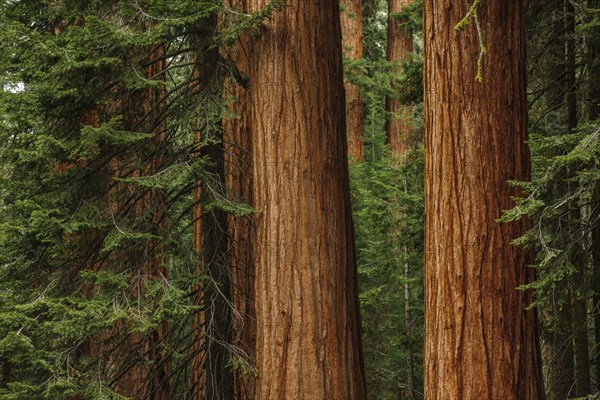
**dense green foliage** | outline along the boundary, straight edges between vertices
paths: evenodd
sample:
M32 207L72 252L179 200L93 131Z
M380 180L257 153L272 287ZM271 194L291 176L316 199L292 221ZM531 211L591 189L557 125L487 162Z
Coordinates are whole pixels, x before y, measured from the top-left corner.
M226 78L246 84L226 52L243 30L259 34L261 22L286 4L277 0L256 15L247 15L210 0L75 1L7 0L0 3L0 399L124 399L118 384L134 371L143 371L147 393L167 390L177 399L188 399L196 389L191 378L195 315L203 309L197 297L200 292L219 293L220 283L212 279L212 268L228 267L204 262L203 249L193 249L194 190L202 186L203 221L218 213L240 216L252 214L252 207L228 196L217 150L223 145L222 118L237 118L224 107L232 99L223 91ZM502 219L533 218L533 229L514 244L536 247L538 280L529 286L536 291L548 391L557 399L593 394L600 386L600 7L595 1L527 1L530 142L533 166L533 182L513 182L523 188L523 195ZM364 349L370 398L379 400L407 398L408 358L412 357L415 398L422 398L423 286L423 249L422 42L420 1L394 17L406 19L416 47L411 61L401 68L386 60L387 1L364 0L364 60L345 60L345 77L359 87L366 105L364 162L350 165L359 277ZM413 148L404 162L392 158L386 145L385 100L389 95L413 106ZM252 359L238 359L230 349L229 369L244 366L252 374Z
M199 308L194 302L198 288L214 285L207 274L194 272L202 256L192 249L192 192L198 181L212 182L213 197L203 199L206 214L218 209L239 215L248 214L252 209L225 199L222 178L214 173L214 159L198 155L220 135L219 128L224 101L220 85L228 70L225 62L214 62L213 74L199 79L193 75L196 68L207 70L209 51L232 41L239 29L252 29L267 15L243 16L212 1L148 1L144 2L48 1L4 1L0 7L0 72L2 87L0 101L0 399L123 398L113 390L123 376L144 370L149 392L169 379L178 398L186 398L191 350L190 337L193 317ZM209 29L218 12L224 15L222 34ZM200 143L194 141L197 130L205 132Z
M598 74L600 63L598 50L600 42L600 3L594 2L535 1L528 3L528 24L530 149L532 153L532 182L514 182L524 189L524 195L515 208L506 212L503 219L508 220L527 215L533 219L533 229L515 244L535 247L537 254L536 268L538 280L528 286L535 290L540 319L543 355L546 372L546 389L551 398L561 399L587 396L599 389L600 297L600 149L600 88Z
M422 399L423 287L422 279L423 257L423 218L422 89L422 66L421 49L416 45L413 61L397 69L397 63L386 61L387 1L370 1L365 4L364 28L365 56L363 60L346 62L347 76L358 85L365 101L366 113L364 134L366 162L351 165L351 177L353 212L356 228L358 265L363 333L369 396L374 399L402 399L407 386L407 356L411 353L415 384L413 396ZM385 113L386 96L395 97L414 107L413 148L404 163L394 159L386 145L386 120L393 117ZM394 17L407 20L406 29L413 31L416 44L420 41L420 24L421 2L417 1L403 13ZM405 299L407 284L409 289L408 304ZM405 312L408 305L408 320Z

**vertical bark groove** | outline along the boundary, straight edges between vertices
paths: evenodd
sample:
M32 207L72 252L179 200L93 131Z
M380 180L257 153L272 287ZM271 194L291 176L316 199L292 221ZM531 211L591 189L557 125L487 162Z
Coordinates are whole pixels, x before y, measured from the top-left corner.
M517 287L534 280L534 271L526 266L534 261L532 251L511 246L511 241L526 232L530 225L529 221L523 220L505 224L497 221L502 211L513 207L510 197L517 194L517 189L508 185L506 180L530 180L529 152L525 143L527 136L527 106L525 84L525 57L524 0L505 1L491 0L480 2L479 17L488 49L483 68L483 83L476 82L479 42L474 23L457 33L454 28L470 8L472 1L426 0L424 5L425 79L425 195L426 200L425 247L425 396L429 399L544 399L535 312L524 310L532 301L531 291L517 291Z
M366 399L365 390L352 219L350 210L341 50L341 38L338 1L304 2L293 0L282 11L276 12L253 41L249 70L252 105L253 204L255 208L253 261L256 269L257 363L257 399ZM268 4L268 0L250 0L248 12L255 12Z

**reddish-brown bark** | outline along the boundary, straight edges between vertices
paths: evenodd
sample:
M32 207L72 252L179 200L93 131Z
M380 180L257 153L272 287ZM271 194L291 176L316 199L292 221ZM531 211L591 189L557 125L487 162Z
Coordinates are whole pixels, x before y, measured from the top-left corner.
M197 400L204 400L205 396L205 380L206 375L204 370L206 326L206 319L204 297L201 284L194 285L194 295L193 300L195 305L199 307L198 311L195 315L192 323L191 350L193 354L190 387L192 399ZM193 229L192 246L193 250L199 254L202 250L203 236L202 206L200 201L202 192L201 187L201 182L196 181L193 195ZM201 136L200 127L198 126L194 136L195 152L196 159L200 157L200 148ZM197 260L194 270L195 276L200 276L202 269L201 260ZM200 79L200 72L197 65L192 74L193 81ZM193 92L196 96L199 91L198 87L193 87Z
M483 83L475 82L480 45L474 21L458 33L454 28L471 7L473 1L425 0L424 5L425 78L425 194L426 198L425 251L425 397L429 399L544 399L535 312L524 310L532 301L532 291L521 291L516 288L534 280L532 251L510 245L511 241L525 233L531 227L528 220L505 223L497 222L503 211L514 205L510 197L519 194L506 180L527 181L530 177L530 161L527 146L527 115L525 57L524 0L482 1L477 14L488 50L483 67Z
M251 218L247 216L229 216L228 227L230 241L229 256L232 284L232 297L235 310L232 319L232 341L237 367L234 371L235 390L236 400L251 400L255 398L255 366L256 320L254 301L254 269L252 261ZM238 77L227 80L225 87L225 96L231 100L228 107L234 117L224 119L226 180L228 196L236 201L249 204L252 200L252 140L250 126L250 97L249 88L242 81L248 75L248 54L251 37L246 33L241 33L238 42L228 53L237 71L233 75ZM247 12L246 0L233 0L228 2L228 6L233 7L243 12Z
M401 12L404 8L411 5L414 0L388 0L388 19L387 60L398 64L398 68L397 73L401 71L402 62L410 60L410 54L413 50L413 41L411 29L407 27L405 18L399 18L395 15ZM397 158L404 158L411 146L412 138L412 106L403 104L397 99L389 97L386 100L386 111L389 113L386 125L387 143L393 156Z
M339 4L336 0L313 2L293 0L281 11L276 11L253 40L249 61L253 171L253 204L257 211L254 217L253 260L255 267L257 334L257 379L256 398L260 400L303 399L361 400L366 398L361 343L352 220L350 207L342 68ZM268 4L269 0L250 0L249 12L258 11Z
M219 199L216 193L224 186L224 150L220 127L220 121L208 120L203 112L196 122L197 126L196 139L196 155L201 155L209 160L203 181L199 181L194 192L194 244L194 249L202 255L196 267L196 274L205 278L203 284L196 287L195 301L200 308L195 317L192 329L192 348L194 355L192 362L192 376L191 387L193 399L209 399L234 400L234 386L230 363L231 359L230 347L231 343L231 276L228 263L227 215L217 207L210 209L203 209L203 205L213 203ZM202 32L192 38L192 45L199 49L193 74L192 94L199 96L209 96L214 95L212 83L217 77L217 67L220 61L218 49L205 44L204 35L212 34L217 27L217 17L213 15L205 19ZM207 143L200 147L201 139L208 138Z
M364 161L364 145L363 140L364 122L365 118L364 113L364 103L358 87L345 79L344 81L346 103L346 128L348 144L348 153L350 161ZM362 0L341 0L340 3L342 11L340 15L342 34L343 53L344 57L353 60L360 60L363 56L363 45Z

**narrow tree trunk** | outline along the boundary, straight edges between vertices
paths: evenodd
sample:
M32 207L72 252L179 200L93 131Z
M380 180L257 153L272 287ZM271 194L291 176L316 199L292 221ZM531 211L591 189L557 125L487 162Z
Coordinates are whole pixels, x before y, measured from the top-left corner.
M399 18L395 15L401 12L403 8L412 4L413 0L388 0L388 30L387 53L387 60L399 64L397 72L401 73L401 63L410 59L410 54L413 50L413 44L412 31L406 26L407 20ZM411 146L412 138L412 106L403 104L397 99L389 97L386 100L386 110L388 114L388 119L386 125L387 141L393 157L405 157Z
M204 366L206 342L206 313L202 285L199 283L194 286L194 295L193 299L194 303L199 309L196 313L192 322L191 348L192 354L192 366L190 384L190 391L193 400L205 400L205 384L206 374ZM193 249L197 256L202 251L203 235L203 227L201 197L202 192L201 187L201 182L196 182L193 195ZM201 136L200 129L195 134L196 157L200 158L199 147L200 149ZM197 260L193 271L197 277L201 276L203 268L201 260ZM192 78L199 79L199 72L196 68Z
M204 272L210 280L204 290L205 322L206 326L205 353L204 366L206 393L206 399L233 400L234 396L234 386L230 363L231 357L231 297L230 275L227 252L228 243L227 224L227 215L222 210L214 209L204 215L203 230L203 241L202 248ZM222 141L204 146L204 152L214 164L209 170L213 175L214 181L203 184L203 196L205 204L217 200L213 195L214 188L222 188L224 184L224 166Z
M570 302L566 301L563 305L551 304L546 305L542 312L545 320L548 326L546 330L543 334L544 339L543 354L545 370L547 394L548 400L563 400L574 397L575 393L573 345L571 331L572 331L571 312ZM562 281L556 293L568 293L568 283ZM569 295L566 299L570 299Z
M542 68L544 73L545 91L545 103L547 108L558 113L564 105L565 99L565 76L566 72L565 63L565 32L564 9L564 0L549 0L545 5L551 24L550 38L548 38L545 56L541 58Z
M389 114L386 125L387 143L393 158L399 163L404 162L412 145L412 106L402 104L396 99L388 97L386 101L386 110ZM405 25L406 19L398 19L395 14L401 12L403 8L412 4L412 0L388 0L388 26L387 59L400 64L404 61L409 60L413 47L412 31ZM405 317L405 327L408 331L411 324L410 311L410 269L407 261L409 248L405 245L403 249L405 263L404 267ZM406 387L402 395L403 400L414 400L414 370L412 349L410 344L406 349L407 364L406 377ZM401 230L407 228L404 222L405 214L399 209L396 217ZM403 187L406 193L406 181Z
M542 309L540 315L542 321L543 357L546 374L546 385L548 400L564 400L575 395L573 343L572 337L571 296L569 289L569 283L565 280L559 284L555 291L556 296L561 299L558 303L554 297L547 300ZM549 10L549 16L552 22L552 37L548 39L547 56L543 58L546 83L545 102L548 109L558 113L563 109L566 99L566 75L567 69L565 55L565 45L566 41L565 30L564 0L550 0L546 6ZM565 190L564 184L556 188L557 193Z
M404 263L404 288L405 326L406 332L410 333L413 330L411 316L411 288L410 284L411 274L408 261L409 249L407 245L404 245L403 249ZM406 376L406 389L402 397L405 400L414 400L414 359L412 349L412 343L410 343L406 348L406 361L407 365ZM400 209L399 212L400 216L399 221L403 229L406 229L406 216ZM404 179L404 193L408 195L407 183ZM408 147L405 147L406 152L410 150ZM406 155L402 155L402 159L406 157Z
M231 242L229 253L231 273L233 302L235 310L232 320L234 354L236 367L234 374L236 400L253 400L255 396L255 379L256 318L254 303L254 268L252 262L251 219L247 216L238 217L232 216L229 220L229 234ZM252 203L252 140L250 126L250 98L249 89L243 81L248 73L248 60L247 55L251 38L248 34L241 34L238 42L229 52L235 64L237 79L230 79L225 88L225 97L233 98L228 108L236 117L223 120L226 140L226 177L228 197L241 202ZM231 1L230 7L236 7L239 11L247 13L247 6L245 1Z
M163 321L150 335L151 336L147 343L147 353L154 364L151 370L151 377L149 381L149 397L158 400L169 400L172 394L171 379L171 363L170 356L167 352L170 328L168 323ZM166 123L162 119L161 112L164 108L162 102L166 91L162 88L157 90L150 88L148 92L148 101L146 107L146 113L153 116L151 120L156 131L155 142L156 147L160 148L166 139ZM158 240L153 240L150 245L151 250L154 254L146 264L146 274L161 280L169 280L169 260ZM167 223L165 214L166 206L166 194L160 190L152 190L149 201L151 209L155 210L153 218L153 223L157 236L163 236ZM164 60L165 50L164 46L159 46L151 56L146 78L164 81L166 64ZM158 156L150 163L148 175L157 174L163 167L165 161L163 157Z
M583 270L585 263L583 255L581 253L576 259L580 263L575 267L579 269L574 274L573 278L572 311L572 329L575 366L575 375L576 393L578 397L585 397L591 393L591 386L589 354L589 344L587 326L588 320L586 299L577 294L577 289L585 288L585 274ZM583 249L576 249L580 251Z
M570 260L575 269L570 283L571 315L561 317L572 322L572 325L568 337L572 337L572 343L574 359L574 371L575 389L570 392L580 397L585 397L591 393L590 361L588 332L587 329L588 324L587 297L584 293L586 285L586 274L585 270L587 266L586 259L582 245L583 238L577 238L572 246L570 253ZM581 223L582 217L579 202L579 197L577 196L571 205L571 216L573 223L577 224Z
M534 271L526 266L533 263L533 251L512 246L511 241L525 233L531 225L526 219L509 223L497 222L502 212L514 205L510 198L518 194L518 189L508 185L507 180L526 181L530 179L530 161L527 146L527 104L526 93L524 0L492 0L479 2L477 18L459 32L453 28L469 11L473 1L424 0L425 81L425 211L425 397L429 399L544 399L544 393L535 312L524 310L532 301L532 292L516 289L534 279ZM483 82L475 82L480 45L476 24L481 27L487 51L482 67Z
M358 87L345 79L344 83L346 103L346 128L348 143L348 153L350 161L364 161L364 151L363 136L365 115L364 114L364 103ZM351 60L358 60L363 58L363 29L362 6L362 0L340 0L342 11L340 16L341 22L344 57Z
M252 103L251 111L253 142L253 204L256 209L253 257L256 270L257 363L257 399L354 399L366 399L360 328L353 227L350 207L342 68L339 4L336 0L313 2L291 0L282 11L277 11L254 39L249 68ZM268 4L269 0L250 0L249 12L255 12Z
M587 324L587 309L586 298L576 292L580 289L585 288L585 280L586 258L583 253L582 238L578 238L573 245L571 260L576 270L573 276L572 285L572 319L573 325L572 330L575 361L575 380L577 396L582 397L591 393L591 387ZM564 1L565 12L566 52L565 56L566 76L566 93L568 124L569 131L574 132L578 125L577 106L575 36L576 32L575 14L576 10L569 0ZM573 223L580 224L582 217L578 196L571 202L571 216Z
M592 239L593 285L595 292L593 296L593 305L592 310L594 317L594 329L595 349L594 358L596 366L596 390L600 391L600 184L597 183L594 193L592 209L592 215L591 219L593 227L592 232Z
M404 287L405 313L405 325L407 332L412 332L412 324L410 308L411 306L411 289L409 281L411 276L408 260L408 246L404 245L404 252L405 261L404 268L404 276L405 280ZM402 399L406 400L414 400L414 359L412 349L412 344L409 344L406 349L406 361L407 365L406 380L406 389Z
M587 53L588 75L588 100L588 108L589 120L593 121L600 117L600 26L595 24L586 38L586 42L588 46ZM588 0L588 9L592 10L596 10L600 9L600 0Z
M596 390L600 392L600 183L596 183L592 196L591 215L590 219L592 226L592 274L593 278L592 283L594 290L592 309L592 313L594 316L594 363L596 366ZM600 115L600 26L595 25L590 35L586 37L588 46L587 56L588 72L588 117L589 121L596 121ZM600 0L588 0L588 8L596 10L600 8Z
M152 363L150 370L150 375L147 383L148 387L146 398L156 400L167 400L171 399L172 390L171 385L171 363L170 356L167 352L170 332L169 324L163 320L148 336L145 353ZM151 115L150 121L156 132L154 140L156 148L160 148L166 139L166 122L161 120L163 107L162 103L165 93L164 88L148 88L147 93L147 100L145 106L145 115ZM169 259L165 254L161 244L156 240L152 240L150 244L152 255L145 265L144 275L156 279L168 281L169 277ZM152 190L149 194L147 209L154 209L153 224L157 236L163 236L167 223L165 214L166 206L166 194L161 190ZM146 71L147 79L159 80L164 81L166 64L164 59L165 47L160 45L150 56L150 64ZM165 162L162 156L156 156L149 164L145 175L154 175L160 171Z
M592 235L592 267L593 279L592 283L594 290L592 310L594 317L594 325L595 353L593 354L596 371L596 390L600 392L600 182L597 182L592 197L591 213ZM591 34L587 39L588 45L588 67L589 75L588 98L589 121L596 121L600 116L600 26L596 25ZM595 9L600 8L600 0L588 0L588 7Z
M170 377L171 373L169 357L160 351L167 339L169 328L166 323L162 323L155 329L146 333L130 333L125 323L116 323L114 328L104 334L107 338L114 333L117 338L121 334L127 335L125 342L117 348L112 361L115 368L114 390L121 395L136 398L154 400L169 400L171 396ZM142 131L155 133L152 145L158 148L165 137L165 125L160 116L162 107L160 103L164 92L163 88L150 87L140 93L135 93L129 101L129 122ZM148 243L149 252L135 280L131 285L130 290L134 299L143 296L148 279L168 279L167 260L158 243L154 240ZM140 215L149 210L153 212L151 225L155 228L154 235L162 235L161 229L164 225L164 194L156 189L139 196L134 205L135 212ZM159 44L148 56L145 80L164 80L165 61L164 57L165 47ZM128 193L132 190L127 184L122 190L117 183L109 194L109 205L112 209L111 213L116 215L122 211L123 193ZM140 170L134 170L134 176L146 176L154 174L161 169L163 161L160 157L151 160ZM115 160L111 165L111 176L118 177L122 172L122 166Z
M12 364L10 360L2 358L1 360L0 358L0 364L2 367L2 373L0 381L0 388L4 389L8 388L8 384L12 379L11 374L12 376ZM3 83L1 82L0 82L1 85ZM1 86L0 90L2 90Z
M231 277L228 262L228 251L227 214L217 207L213 207L209 211L203 210L202 205L218 201L218 195L225 188L224 153L221 129L214 128L220 121L199 120L200 129L195 140L200 143L201 134L208 136L209 140L199 151L208 158L210 165L205 168L209 175L204 182L199 183L195 195L194 246L201 245L201 262L197 269L199 273L207 278L198 295L198 302L202 307L196 317L194 341L198 347L193 365L194 379L192 386L195 400L206 399L233 400L234 396L233 376L230 368L231 354ZM197 38L196 46L200 47L196 64L197 88L192 90L199 96L215 96L217 93L207 93L211 90L211 84L217 77L216 71L220 58L218 48L211 48L198 42L204 38ZM217 24L217 16L211 16L206 18L205 32L215 31Z
M252 263L251 220L249 216L229 217L229 233L232 243L230 247L230 258L233 303L235 311L233 318L233 339L232 343L236 351L237 368L234 372L236 399L254 399L255 373L256 321L254 299L254 268ZM233 106L234 110L241 111L241 119L237 121L229 121L231 127L228 131L232 140L229 144L226 152L228 159L227 187L236 200L250 203L252 198L252 166L250 158L251 146L250 131L246 128L247 109L241 110L249 105L247 101L248 95L240 93L246 89L236 88L236 92L240 94L238 98L239 103Z
M565 24L566 44L565 61L566 83L566 96L568 121L568 127L570 131L574 130L577 126L578 122L577 117L577 98L576 75L575 30L575 11L574 7L569 0L565 0L564 4L565 10Z

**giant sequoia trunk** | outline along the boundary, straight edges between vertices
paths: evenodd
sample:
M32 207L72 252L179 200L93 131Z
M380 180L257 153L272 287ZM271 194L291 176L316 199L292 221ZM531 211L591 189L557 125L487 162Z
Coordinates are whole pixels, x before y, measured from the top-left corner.
M407 152L411 145L412 137L412 106L403 104L397 99L389 96L386 100L386 111L389 113L386 125L387 141L393 156L402 158L406 156ZM387 60L398 64L399 70L402 62L410 60L410 54L413 50L413 43L412 32L406 25L406 19L401 19L396 16L404 9L403 8L412 4L413 0L388 0L388 27Z
M474 20L459 33L453 28L469 11L473 1L425 0L424 5L425 76L425 168L426 222L425 247L425 396L429 399L544 399L535 312L524 310L532 301L532 291L521 291L516 288L534 280L534 271L526 266L533 263L532 251L512 246L511 241L525 233L531 224L526 219L506 224L497 221L503 211L513 206L510 197L518 194L516 189L508 185L507 180L527 181L530 177L530 163L527 145L527 107L525 85L525 13L523 0L490 0L480 2L477 15L487 50L483 65L483 83L475 82L480 44Z
M357 86L344 79L345 96L346 100L346 128L348 143L348 154L351 161L364 161L364 146L363 142L364 120L364 102ZM357 60L363 58L363 45L362 0L341 0L340 3L343 10L340 15L342 31L344 53L344 57L353 60Z
M253 259L256 270L257 364L258 377L256 399L366 399L357 288L346 150L339 2L335 0L315 2L293 0L281 11L276 12L254 39L249 61L249 75L252 101L251 116L253 171L253 204L256 208ZM268 5L269 0L250 0L249 13Z

